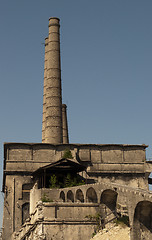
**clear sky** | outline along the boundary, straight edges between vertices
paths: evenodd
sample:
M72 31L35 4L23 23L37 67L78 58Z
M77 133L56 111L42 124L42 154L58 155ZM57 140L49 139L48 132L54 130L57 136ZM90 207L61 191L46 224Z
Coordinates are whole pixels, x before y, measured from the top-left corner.
M106 143L145 144L149 145L147 152L147 158L152 157L152 26L152 0L76 0L0 0L0 113L0 171L1 175L0 182L0 186L2 182L3 148L3 142L41 142L43 80L44 58L44 40L48 33L48 21L49 17L59 17L61 21L61 52L63 103L66 103L68 107L68 116L70 140L71 143L96 143L101 144ZM3 197L0 193L0 204L1 210L3 205ZM2 209L0 212L0 220L2 217Z

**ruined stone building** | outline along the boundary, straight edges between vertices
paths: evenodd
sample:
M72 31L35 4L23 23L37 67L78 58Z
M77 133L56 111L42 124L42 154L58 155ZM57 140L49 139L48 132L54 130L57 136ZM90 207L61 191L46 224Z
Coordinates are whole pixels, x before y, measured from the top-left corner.
M58 18L49 18L49 34L45 41L44 87L43 106L42 143L4 143L4 150L3 191L5 195L4 199L3 230L2 236L4 240L37 240L41 239L50 240L89 240L96 229L98 224L95 215L100 216L101 224L103 228L106 223L119 216L124 215L129 217L129 221L131 228L131 240L152 239L152 194L148 189L148 177L152 170L151 163L146 161L145 152L147 145L100 144L77 144L69 143L66 105L62 103L61 80L60 51L60 27Z

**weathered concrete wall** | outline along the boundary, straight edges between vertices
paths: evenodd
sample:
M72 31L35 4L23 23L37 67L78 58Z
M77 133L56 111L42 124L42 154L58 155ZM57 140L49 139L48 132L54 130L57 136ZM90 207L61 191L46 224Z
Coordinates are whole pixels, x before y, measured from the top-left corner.
M51 233L50 228L50 224L45 224L44 229L44 233L47 235L46 239L59 240L59 239L74 240L90 240L91 237L93 233L95 228L95 224L90 223L86 222L81 223L75 222L74 221L71 223L65 223L67 222L53 225L53 230Z
M29 199L25 198L23 198L23 193L22 188L23 184L31 183L31 178L28 176L8 175L7 176L5 186L5 194L4 203L3 222L3 239L10 239L10 237L13 231L18 231L20 228L22 224L22 206L27 202L29 202Z
M43 203L39 202L36 206L35 211L31 215L31 219L26 221L18 233L13 234L12 239L20 240L24 238L26 233L27 239L40 239L39 237L43 235L45 240L55 239L53 240L62 239L70 240L74 239L78 240L83 239L89 240L91 237L97 224L96 221L91 221L85 217L89 214L93 216L98 212L99 206L98 204L87 204L55 203Z
M20 174L21 172L27 174L31 174L39 168L51 163L57 161L63 157L65 149L70 149L73 157L75 159L87 167L87 171L81 175L89 180L97 182L98 181L109 181L116 182L121 184L125 184L136 187L144 188L148 189L148 175L152 170L148 164L145 159L145 145L94 145L90 144L86 145L80 144L64 144L60 145L46 144L33 144L13 143L5 144L5 149L4 164L6 173L12 172ZM5 175L4 177L4 183L5 181Z
M152 193L141 189L118 184L114 183L109 183L105 182L107 183L103 183L89 184L83 185L69 188L57 189L43 189L43 192L39 189L35 189L35 191L31 190L31 198L39 194L39 199L37 200L41 200L41 196L45 193L51 199L54 193L54 197L53 199L55 203L61 204L61 202L68 207L72 205L67 205L66 204L69 203L68 195L68 192L71 191L73 195L73 201L72 206L77 203L81 203L80 207L90 202L89 197L90 193L91 197L93 192L94 191L96 195L95 202L93 198L90 200L95 203L100 204L102 203L102 195L105 191L110 194L106 197L112 196L112 192L117 194L116 205L122 206L126 206L128 210L131 209L130 217L131 221L133 221L134 215L134 211L138 202L147 201L152 202ZM79 201L77 193L79 189L80 190L81 190L84 199L83 203ZM63 203L61 198L60 199L61 193L62 192L63 192L65 196L65 202ZM88 192L89 188L90 189L94 190L89 193L88 195ZM65 212L65 216L61 216L66 218L66 214ZM53 204L53 202L51 206L55 206Z
M76 221L69 222L59 221L55 220L57 221L51 222L48 221L43 223L39 222L38 222L33 230L32 228L30 232L29 230L29 236L26 237L26 240L36 240L40 239L49 240L57 240L61 239L72 240L82 240L87 239L85 240L90 240L94 231L95 227L96 229L96 224L91 222L74 222ZM19 236L13 237L12 236L12 240L19 240L24 239L20 237L21 233ZM51 228L51 232L50 230Z
M142 239L141 236L147 236L146 240L150 240L152 236L151 220L152 198L152 193L142 190L116 184L110 183L98 183L94 184L91 184L61 189L56 190L56 197L54 198L54 202L48 203L37 202L36 206L36 210L31 213L30 220L27 220L20 231L17 234L17 240L22 239L28 232L32 237L35 232L33 225L39 222L43 223L43 233L46 239L63 239L59 237L63 237L65 239L70 239L69 232L73 231L73 239L85 239L80 235L88 228L88 234L92 233L96 223L91 221L85 217L88 215L94 216L98 213L105 214L115 211L129 216L129 218L131 229L131 240L138 240ZM84 197L84 202L80 202L78 198L77 191L80 189ZM73 193L74 198L74 202L69 202L68 195L70 191ZM63 191L65 195L65 202L61 202L60 196ZM53 194L52 190L43 189L43 193L45 192ZM38 188L35 192L30 192L33 194L37 194L36 192L40 192ZM90 235L85 235L86 239L90 239ZM139 229L142 223L142 231ZM60 230L64 230L61 233Z
M81 221L81 220L85 221L87 220L86 215L87 217L90 213L91 216L95 216L96 213L99 212L99 204L87 203L88 204L84 203L71 203L67 202L69 203L43 203L45 207L43 208L44 219L52 219L56 218L60 220L66 221L71 220L76 221Z
M13 176L7 176L5 188L4 204L3 215L3 239L11 239L11 235L14 230L13 221L14 216L13 216L14 198L14 181L12 177Z
M127 173L122 175L118 173L116 174L103 174L103 175L98 177L98 182L101 183L106 183L111 184L109 183L114 183L122 185L125 183L126 186L135 187L133 188L138 188L146 190L149 190L148 183L148 179L147 181L146 174L144 177L143 174L138 173L134 173L128 174Z
M144 172L145 164L145 147L147 146L141 145L107 145L95 145L87 144L89 145L77 144L64 144L60 145L46 144L35 144L13 143L6 143L5 146L5 162L7 170L15 170L34 171L45 164L57 161L57 160L61 159L64 154L65 149L70 149L73 157L84 164L88 166L88 172L117 172L134 172L140 173Z
M31 188L30 195L30 215L33 211L34 212L35 207L37 203L38 202L42 200L44 199L42 198L46 198L48 201L52 202L57 200L58 202L59 198L59 190L57 189L51 189L43 188L39 189L33 188L32 190Z
M9 235L15 230L18 230L22 224L22 208L24 204L28 203L27 199L23 199L22 194L23 194L22 190L23 184L32 183L32 173L39 168L56 161L62 158L65 149L70 149L72 154L75 159L87 167L87 172L82 174L88 180L86 181L93 180L94 182L105 183L116 183L144 189L148 189L147 170L150 171L150 167L145 161L145 145L137 146L139 145L114 145L70 144L55 145L53 144L34 144L12 143L6 143L4 147L4 170L3 191L5 192L4 211L4 219L3 223L4 229L3 233L6 239L9 239ZM42 194L43 190L41 190L41 195L35 195L35 199L31 205L32 210L36 202ZM101 189L96 189L98 202L99 203ZM57 199L59 202L59 196L55 195L53 196L49 193L50 199ZM86 192L84 190L84 202L87 202ZM81 200L75 197L75 191L74 193L74 202ZM122 205L127 197L126 194L121 203ZM67 201L67 193L65 189L65 201ZM6 226L9 226L10 231L6 231Z

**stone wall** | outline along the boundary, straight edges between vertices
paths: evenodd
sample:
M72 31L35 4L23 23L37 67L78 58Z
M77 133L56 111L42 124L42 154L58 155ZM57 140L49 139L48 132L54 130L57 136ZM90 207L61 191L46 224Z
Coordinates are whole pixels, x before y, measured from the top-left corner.
M49 144L11 143L5 143L4 148L4 164L3 187L3 191L5 194L3 221L4 230L3 233L5 239L9 239L13 231L18 231L22 224L23 213L22 211L24 206L26 207L30 200L23 197L23 192L25 196L28 189L23 189L23 186L33 183L32 173L39 168L59 160L63 157L65 149L70 149L74 160L86 166L86 172L81 173L85 179L86 177L86 182L92 181L102 183L115 183L139 188L148 189L148 180L147 182L148 175L152 170L149 164L146 163L145 158L145 145L114 145L109 144L105 145L85 144ZM31 206L32 212L36 202L42 194L43 190L41 190L41 195L35 195L35 200L31 200ZM50 194L50 198L56 199L55 191L52 197ZM97 194L100 194L100 189L97 189ZM7 227L5 226L9 226L9 232ZM86 196L85 192L84 196Z
M62 239L71 240L85 240L83 239L89 240L93 233L96 226L96 221L92 221L86 218L88 212L94 216L98 211L99 205L91 203L89 204L54 203L46 203L38 202L36 206L35 211L30 215L30 219L27 220L22 227L19 232L17 232L12 235L12 239L17 240L21 240L26 238L26 240L34 239L38 240L40 239L51 240L49 239L56 240Z
M91 184L61 189L55 189L53 202L37 202L35 209L33 206L33 211L22 227L19 232L15 234L13 239L20 240L24 239L25 236L28 236L27 240L33 239L39 228L44 231L43 232L45 239L53 239L51 240L61 239L90 239L97 223L95 220L91 220L86 216L96 216L99 212L103 217L110 213L114 214L115 212L129 216L129 220L131 228L131 240L139 239L134 236L147 236L149 240L151 236L151 225L152 193L141 189L128 187L124 185L109 183L97 183L95 184ZM52 190L44 189L41 192L39 188L31 191L31 198L35 196L40 199L41 199L42 194L46 193L52 196L53 192ZM73 193L73 197L68 197L69 192ZM65 198L61 198L61 193L64 193ZM83 197L79 196L80 190ZM70 238L70 235L73 230L72 238ZM142 223L142 229L140 228Z
M36 144L14 143L6 143L4 146L4 166L7 171L28 171L32 172L43 166L56 161L62 158L66 149L71 150L72 156L79 161L88 166L92 166L87 170L91 172L96 171L116 171L120 172L121 171L125 172L129 171L134 172L144 172L145 150L146 146L144 145L97 145L90 144L86 145L80 144L64 144L60 145L44 144Z
M8 175L6 179L5 188L4 208L3 213L3 233L4 239L10 239L10 237L13 231L18 230L19 230L22 224L22 206L27 202L29 202L29 198L28 200L23 198L23 194L22 187L23 185L31 182L31 178L28 176L22 175L24 176L16 175Z

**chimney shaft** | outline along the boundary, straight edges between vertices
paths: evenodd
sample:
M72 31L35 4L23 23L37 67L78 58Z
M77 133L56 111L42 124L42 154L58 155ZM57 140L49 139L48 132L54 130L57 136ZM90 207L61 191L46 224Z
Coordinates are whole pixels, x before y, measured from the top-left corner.
M62 121L63 135L63 144L69 143L68 129L67 114L67 108L66 104L62 104Z
M59 144L63 142L62 125L62 104L61 83L61 76L60 55L60 34L59 30L60 28L59 21L61 21L57 18L50 18L49 21L49 33L48 42L47 63L47 72L46 93L46 121L45 134L45 138L44 142L46 143Z
M48 38L46 38L45 41L45 55L44 70L44 81L43 96L43 113L42 128L42 143L46 142L45 141L45 137L46 125L46 92L47 76L47 63L48 47Z

